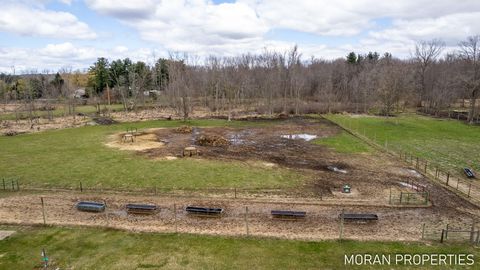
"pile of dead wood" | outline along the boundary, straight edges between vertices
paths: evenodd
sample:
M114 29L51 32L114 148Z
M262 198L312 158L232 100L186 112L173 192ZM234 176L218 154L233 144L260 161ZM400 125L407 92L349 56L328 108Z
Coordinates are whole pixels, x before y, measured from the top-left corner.
M184 134L192 133L193 129L191 126L180 126L182 127L175 128L174 131L175 133L179 133Z
M196 141L197 144L203 146L225 146L229 145L229 141L221 136L217 135L201 135Z

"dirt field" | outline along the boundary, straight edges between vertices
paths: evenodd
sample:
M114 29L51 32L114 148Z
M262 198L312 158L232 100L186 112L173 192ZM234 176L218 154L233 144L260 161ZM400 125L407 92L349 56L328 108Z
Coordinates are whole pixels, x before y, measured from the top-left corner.
M8 196L0 199L0 214L3 223L22 224L43 224L40 197L44 197L47 224L57 225L71 225L104 226L134 231L173 232L177 226L178 232L229 235L246 235L245 207L248 207L248 227L250 235L313 240L334 239L339 237L339 215L343 209L347 212L364 213L377 213L380 221L366 224L345 223L344 236L351 239L366 240L420 240L422 224L425 223L429 231L438 230L448 224L452 227L469 228L475 215L463 211L478 212L469 207L458 205L454 208L438 206L422 208L403 208L380 206L354 206L258 202L246 200L233 200L168 197L156 197L113 195L97 195L61 193L59 194L44 194ZM225 211L224 215L218 218L190 216L183 209L188 205L211 207L222 207ZM153 215L128 215L124 207L128 203L151 203L159 206L159 211ZM107 204L107 213L89 213L76 211L75 204L80 200L103 201ZM305 220L291 221L274 219L270 215L270 210L299 210L308 212ZM176 221L175 223L174 205L176 205Z

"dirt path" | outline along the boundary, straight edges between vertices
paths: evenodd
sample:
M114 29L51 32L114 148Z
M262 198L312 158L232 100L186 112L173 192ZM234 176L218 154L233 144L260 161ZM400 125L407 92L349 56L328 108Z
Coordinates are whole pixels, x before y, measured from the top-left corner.
M246 235L245 207L248 207L248 226L250 235L313 240L336 239L339 235L339 221L338 216L342 211L360 213L376 213L380 221L368 224L345 224L343 237L360 240L420 240L422 224L425 223L429 230L439 229L448 224L452 227L464 228L470 226L474 215L460 211L436 207L422 208L396 208L380 206L352 206L273 203L251 201L219 200L211 199L112 195L57 193L55 194L29 194L8 196L0 199L0 218L2 223L25 224L43 224L40 197L44 197L47 224L58 225L77 225L109 227L133 231L164 232L175 232L174 203L176 207L176 226L179 232L206 234L231 235ZM220 218L202 218L186 214L184 208L188 205L211 207L222 207L226 213ZM131 215L126 213L124 205L128 203L150 203L159 205L160 211L154 215L148 216ZM81 200L106 201L107 211L103 213L89 213L76 211L75 204ZM288 221L273 219L270 214L270 210L299 210L307 212L306 220Z

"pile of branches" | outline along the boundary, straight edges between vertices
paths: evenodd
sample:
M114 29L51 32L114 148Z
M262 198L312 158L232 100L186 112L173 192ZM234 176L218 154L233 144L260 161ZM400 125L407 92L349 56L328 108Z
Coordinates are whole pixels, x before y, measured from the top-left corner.
M191 126L180 126L182 127L175 128L174 131L175 133L179 133L184 134L192 133L193 129Z
M228 140L221 136L215 135L201 135L196 141L197 144L203 146L226 146L230 144Z

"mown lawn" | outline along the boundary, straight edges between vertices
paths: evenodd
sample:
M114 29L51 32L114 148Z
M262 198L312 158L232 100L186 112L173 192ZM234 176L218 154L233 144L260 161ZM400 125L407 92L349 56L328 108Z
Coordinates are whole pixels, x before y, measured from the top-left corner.
M134 233L113 230L76 227L77 228L6 227L2 229L17 230L16 234L7 239L0 241L0 269L41 269L41 252L44 247L52 266L62 269L120 269L124 270L131 269L450 269L450 267L429 266L417 267L393 265L387 266L344 266L344 254L404 254L427 253L458 254L463 253L474 254L476 262L480 254L477 248L461 244L449 245L413 243L336 241L310 242L261 238L240 238L177 234ZM459 267L454 269L478 269L476 263L474 267Z
M185 122L163 120L120 124L108 126L89 126L71 129L48 131L35 134L26 134L13 137L0 136L0 177L19 179L20 186L37 186L78 187L80 180L84 187L109 188L143 188L147 187L174 188L235 187L242 188L259 188L292 187L302 182L303 177L297 173L286 169L254 167L240 162L227 162L185 159L166 161L152 160L131 152L108 148L103 145L109 134L125 130L127 126L134 126L138 128L168 127L183 126ZM196 120L185 123L196 126L241 126L264 125L271 123L267 121L250 122L244 121L202 120Z
M459 121L437 119L411 114L397 116L388 118L367 116L358 116L338 115L327 115L326 117L334 121L354 130L361 135L365 134L369 139L374 140L381 145L385 145L386 141L388 148L398 152L408 152L427 160L431 161L457 175L462 175L462 167L471 167L475 170L480 173L480 127L476 126L471 126Z

